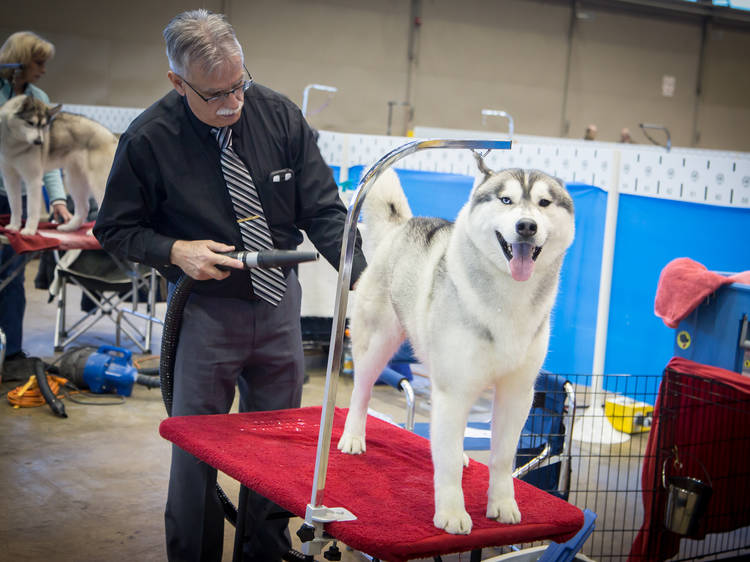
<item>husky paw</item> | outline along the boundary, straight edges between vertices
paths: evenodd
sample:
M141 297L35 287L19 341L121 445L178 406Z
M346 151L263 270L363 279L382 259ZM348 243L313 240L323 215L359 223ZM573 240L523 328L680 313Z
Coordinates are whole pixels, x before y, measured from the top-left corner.
M507 498L502 500L491 502L488 504L487 511L487 518L494 519L502 523L511 524L516 524L521 522L521 513L514 498Z
M443 529L448 533L455 534L470 534L472 527L472 520L468 513L463 509L458 509L454 511L444 511L435 513L433 521L435 527Z
M24 227L24 228L20 230L20 234L26 236L32 236L36 234L38 229L34 228ZM13 230L12 229L5 227L9 230Z
M15 232L19 231L21 227L21 223L12 223L12 222L5 226L6 230Z
M354 435L344 431L339 441L337 446L340 451L347 454L360 454L366 451L365 435Z
M67 232L68 231L74 231L79 229L82 223L79 221L72 220L67 223L59 225L56 230Z

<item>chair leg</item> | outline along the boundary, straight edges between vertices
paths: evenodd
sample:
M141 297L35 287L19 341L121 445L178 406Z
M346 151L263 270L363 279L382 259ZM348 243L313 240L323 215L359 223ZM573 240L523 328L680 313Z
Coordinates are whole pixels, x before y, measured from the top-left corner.
M539 559L540 562L568 562L573 560L594 529L597 516L592 510L584 509L584 523L582 527L576 535L565 543L551 543Z
M243 553L244 535L247 504L249 494L249 490L246 486L242 485L240 489L237 512L237 518L235 532L235 537L233 555L233 562L241 562Z
M62 351L61 339L65 336L65 317L66 313L65 308L67 279L62 274L60 277L58 290L57 301L56 321L54 337L54 350L57 352Z

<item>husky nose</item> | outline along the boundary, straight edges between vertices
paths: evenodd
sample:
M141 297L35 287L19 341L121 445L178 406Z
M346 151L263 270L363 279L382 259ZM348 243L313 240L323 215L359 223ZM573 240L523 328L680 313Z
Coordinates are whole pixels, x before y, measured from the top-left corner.
M520 236L525 237L530 237L537 233L537 225L535 221L531 220L521 220L516 223L516 231Z
M38 138L33 141L33 144L38 145L42 145L43 143L44 142L40 139Z

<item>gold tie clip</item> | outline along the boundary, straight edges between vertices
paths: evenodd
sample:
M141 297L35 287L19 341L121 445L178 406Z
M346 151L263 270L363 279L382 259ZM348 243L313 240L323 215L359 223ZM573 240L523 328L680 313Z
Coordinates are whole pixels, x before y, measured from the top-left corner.
M240 223L248 221L253 220L260 218L260 215L254 215L239 219L238 218L237 222Z

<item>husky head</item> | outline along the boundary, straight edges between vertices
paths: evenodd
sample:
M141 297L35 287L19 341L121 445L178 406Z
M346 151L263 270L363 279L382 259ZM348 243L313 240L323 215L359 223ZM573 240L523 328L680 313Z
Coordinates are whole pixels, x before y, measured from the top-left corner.
M476 155L481 174L472 191L468 208L469 233L473 241L488 259L510 274L517 281L525 281L531 278L535 267L559 263L574 237L574 208L572 199L561 181L537 170L508 169L496 172L488 168L482 158Z
M8 132L16 137L16 139L26 143L40 146L44 144L45 138L48 133L50 124L61 108L61 105L49 106L40 100L24 95L13 97L1 108L6 115Z

